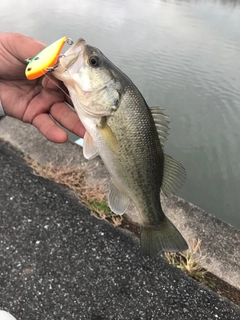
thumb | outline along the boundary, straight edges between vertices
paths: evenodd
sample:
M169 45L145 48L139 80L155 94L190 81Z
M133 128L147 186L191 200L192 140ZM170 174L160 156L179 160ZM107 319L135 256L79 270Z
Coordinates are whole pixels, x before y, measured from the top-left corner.
M12 53L12 55L22 62L25 62L25 59L34 57L34 56L46 47L44 44L37 40L19 33L2 33L1 36L1 41L4 46L8 51Z

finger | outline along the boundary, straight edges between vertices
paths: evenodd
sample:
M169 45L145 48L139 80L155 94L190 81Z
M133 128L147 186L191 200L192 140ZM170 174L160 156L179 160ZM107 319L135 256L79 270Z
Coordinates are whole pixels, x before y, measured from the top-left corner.
M40 87L36 87L29 93L28 98L29 102L22 118L23 121L26 122L32 123L33 119L37 116L43 113L49 113L49 112L51 108L56 102L60 102L64 101L64 95L60 92L53 91L47 90L42 90L42 89L41 85Z
M58 102L60 103L56 103L51 107L50 112L53 118L66 129L81 137L83 137L85 132L86 131L77 114L72 110L64 103Z
M39 114L39 115L35 117L32 123L45 137L51 141L58 143L62 143L67 141L68 137L67 133L62 129L58 127L51 117L47 114Z
M34 56L46 47L44 44L37 40L19 33L6 33L7 41L7 42L12 50L12 54L21 61L24 63L25 59L34 57Z

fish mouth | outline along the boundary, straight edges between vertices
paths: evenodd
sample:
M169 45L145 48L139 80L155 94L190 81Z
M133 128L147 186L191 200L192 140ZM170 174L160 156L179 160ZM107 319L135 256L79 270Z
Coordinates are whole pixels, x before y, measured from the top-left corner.
M69 48L59 60L59 64L65 69L70 71L70 68L72 72L76 72L80 69L83 64L83 55L86 45L86 43L84 39L82 38L80 38Z

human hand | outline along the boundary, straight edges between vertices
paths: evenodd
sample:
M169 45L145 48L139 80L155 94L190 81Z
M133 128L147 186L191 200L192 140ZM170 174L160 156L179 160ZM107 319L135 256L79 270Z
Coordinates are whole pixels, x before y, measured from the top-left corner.
M67 141L67 133L56 125L55 120L64 127L79 136L83 137L85 130L76 113L63 102L67 100L67 96L62 92L58 86L63 86L60 82L54 78L54 84L48 77L44 77L30 81L25 78L26 58L33 57L45 47L45 45L32 38L16 33L0 33L0 99L6 115L13 117L32 124L45 136L51 141L61 143Z

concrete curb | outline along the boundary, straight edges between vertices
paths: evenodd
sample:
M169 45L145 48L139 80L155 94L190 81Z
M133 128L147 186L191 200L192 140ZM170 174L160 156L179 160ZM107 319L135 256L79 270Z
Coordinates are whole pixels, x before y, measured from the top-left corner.
M164 211L184 236L189 243L194 239L202 239L201 247L202 255L205 256L201 261L202 266L223 280L240 290L240 231L233 227L219 220L207 212L180 198L174 196L172 197L163 199L163 207ZM32 126L11 118L7 117L0 122L0 138L7 141L24 153L30 156L42 164L51 162L55 165L68 165L71 158L71 166L85 165L86 161L83 157L82 152L80 147L70 142L63 144L55 144L50 142L46 139ZM93 174L89 178L89 183L92 184L103 181L106 186L106 177L109 177L105 168L99 159L90 161L98 163ZM133 221L138 222L138 214L132 206L128 214Z

